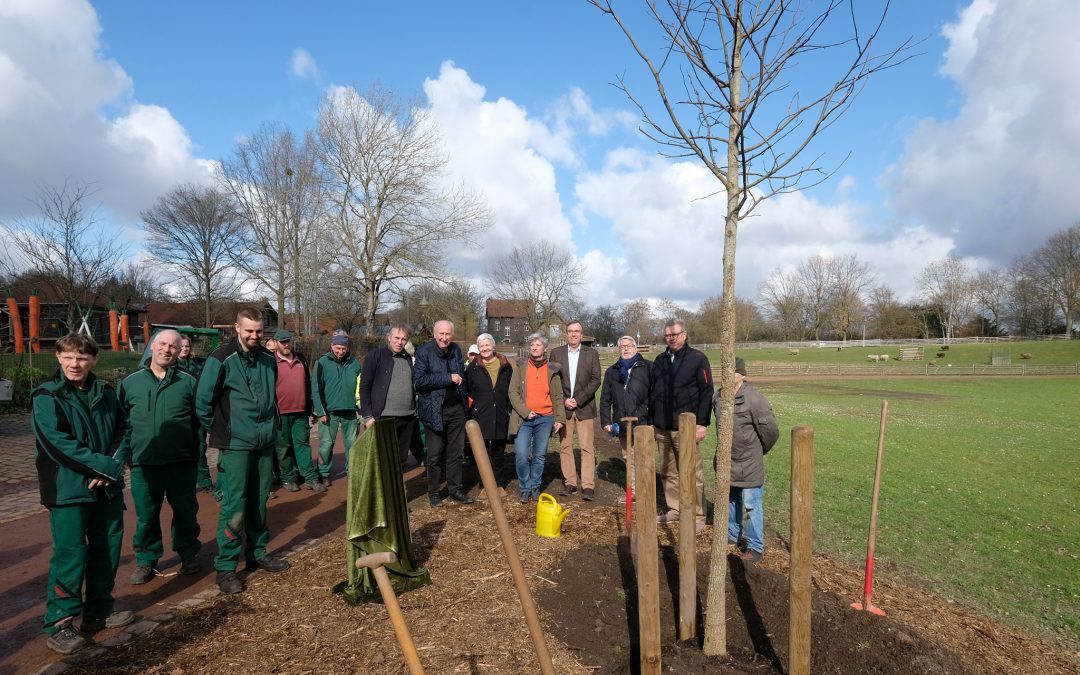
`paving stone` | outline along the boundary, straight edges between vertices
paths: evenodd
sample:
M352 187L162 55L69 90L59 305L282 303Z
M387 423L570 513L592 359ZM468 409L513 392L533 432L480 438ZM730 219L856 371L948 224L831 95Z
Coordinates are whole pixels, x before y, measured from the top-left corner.
M189 609L197 607L204 604L205 600L201 598L190 598L183 601L176 606L181 609Z
M212 587L202 591L196 594L195 597L200 598L207 599L211 599L221 595L220 589L216 587Z
M130 632L121 632L99 642L104 647L116 647L125 644L131 640L133 636Z
M76 665L84 665L105 654L107 650L103 647L99 646L97 647L83 650L72 656L67 659L68 662Z
M165 623L170 621L174 618L174 614L165 612L151 617L150 616L150 620L158 623Z
M66 671L71 668L71 665L65 661L59 661L45 665L37 671L36 675L58 675Z
M144 620L129 626L125 629L133 635L140 635L151 631L160 625L157 621L148 620Z

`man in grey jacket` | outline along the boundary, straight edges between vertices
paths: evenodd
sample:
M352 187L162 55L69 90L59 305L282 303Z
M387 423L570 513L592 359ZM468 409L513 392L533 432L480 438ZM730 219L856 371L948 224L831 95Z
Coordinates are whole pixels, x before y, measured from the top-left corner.
M731 452L731 475L729 495L728 541L733 545L745 540L745 550L741 555L742 561L751 565L756 564L763 556L763 491L765 471L763 458L779 438L778 426L770 404L746 379L746 361L737 356L735 368L735 391L733 436ZM719 414L719 389L713 402Z

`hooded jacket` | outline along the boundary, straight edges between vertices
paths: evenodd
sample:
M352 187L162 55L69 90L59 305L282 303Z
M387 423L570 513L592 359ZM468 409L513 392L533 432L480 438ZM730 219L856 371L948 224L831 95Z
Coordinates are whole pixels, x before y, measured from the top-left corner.
M235 338L221 346L208 357L197 383L195 404L201 427L200 433L209 432L209 446L227 450L262 450L274 446L277 422L276 387L276 364L271 353L262 347L244 352Z
M745 381L735 394L733 436L731 451L731 486L742 488L762 486L765 480L764 454L768 452L779 438L779 430L771 405L750 383ZM720 401L719 389L715 396L714 407L719 411Z
M311 370L311 392L315 414L320 417L333 413L355 413L357 409L356 393L358 381L361 375L360 363L348 352L343 360L338 360L330 350L317 360Z
M130 465L159 465L197 460L200 424L195 411L196 378L175 364L168 369L160 382L149 367L139 369L121 381L118 393L119 404L124 414L124 438L130 450Z
M529 356L518 358L512 374L509 392L509 396L513 411L510 420L510 434L516 434L520 427L531 411L526 404L527 398L527 369L529 365ZM562 385L561 366L548 360L548 384L554 412L554 422L564 424L566 420Z
M100 499L121 499L124 486L123 474L129 450L123 439L123 417L115 389L92 373L88 375L89 411L77 398L61 370L53 378L40 384L33 392L31 422L35 439L35 462L39 480L41 503L48 507L92 503ZM91 490L87 485L94 478L112 481L110 487Z

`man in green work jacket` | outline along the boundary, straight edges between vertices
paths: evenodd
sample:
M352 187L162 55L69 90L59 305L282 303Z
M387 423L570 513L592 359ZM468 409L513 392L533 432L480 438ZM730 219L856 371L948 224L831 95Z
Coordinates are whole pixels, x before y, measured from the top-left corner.
M319 440L319 458L318 469L321 481L328 487L330 483L333 446L340 426L343 438L346 471L349 463L349 449L358 436L357 398L358 382L361 371L359 362L350 354L348 333L338 328L332 334L330 350L316 361L311 376L314 411L319 420L318 428Z
M195 575L202 571L196 557L200 549L196 481L200 428L194 405L196 378L178 367L178 358L181 348L181 335L175 330L167 329L158 333L152 342L150 363L127 377L120 383L119 400L125 418L124 439L130 450L131 490L137 516L136 530L132 541L137 563L130 580L133 585L145 584L156 576L158 562L164 551L160 519L163 502L167 499L173 510L171 537L173 549L180 555L182 575Z
M91 630L124 626L132 622L135 615L129 611L114 611L113 589L119 562L123 531L123 474L128 451L122 435L123 417L114 388L91 373L97 362L98 346L90 337L71 333L55 343L60 368L54 377L38 386L33 392L31 421L35 438L35 458L42 504L48 509L53 548L49 569L44 627L49 648L66 655L82 649L87 644L74 620L82 615L82 629Z
M277 410L275 393L276 371L274 357L259 344L264 326L258 310L247 308L238 313L235 326L237 337L215 350L208 358L198 381L195 406L204 432L209 431L209 445L218 449L218 487L222 494L217 537L219 552L214 562L219 590L228 595L243 591L243 585L236 573L242 549L248 566L278 573L289 569L289 563L281 558L267 555L269 532L266 521L266 504L270 487L277 420Z

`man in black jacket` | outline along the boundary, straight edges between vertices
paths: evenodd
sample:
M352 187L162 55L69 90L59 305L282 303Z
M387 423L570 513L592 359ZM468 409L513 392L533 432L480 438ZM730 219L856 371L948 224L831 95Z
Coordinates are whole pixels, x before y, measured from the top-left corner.
M407 458L416 426L416 405L412 379L413 375L412 359L404 349L412 333L406 324L399 324L392 327L387 338L387 346L374 349L366 355L363 363L360 386L360 410L365 430L380 419L389 418L394 420L398 439L399 456L403 466Z
M669 347L654 360L652 386L650 392L650 414L661 459L661 472L668 511L657 518L660 524L678 523L680 515L679 492L678 453L683 443L702 442L710 425L713 387L710 363L704 353L689 346L684 322L680 319L671 319L665 323L664 336ZM697 498L696 529L701 534L705 526L704 484L700 454L695 465ZM695 439L680 439L678 431L680 413L694 413L696 420Z

